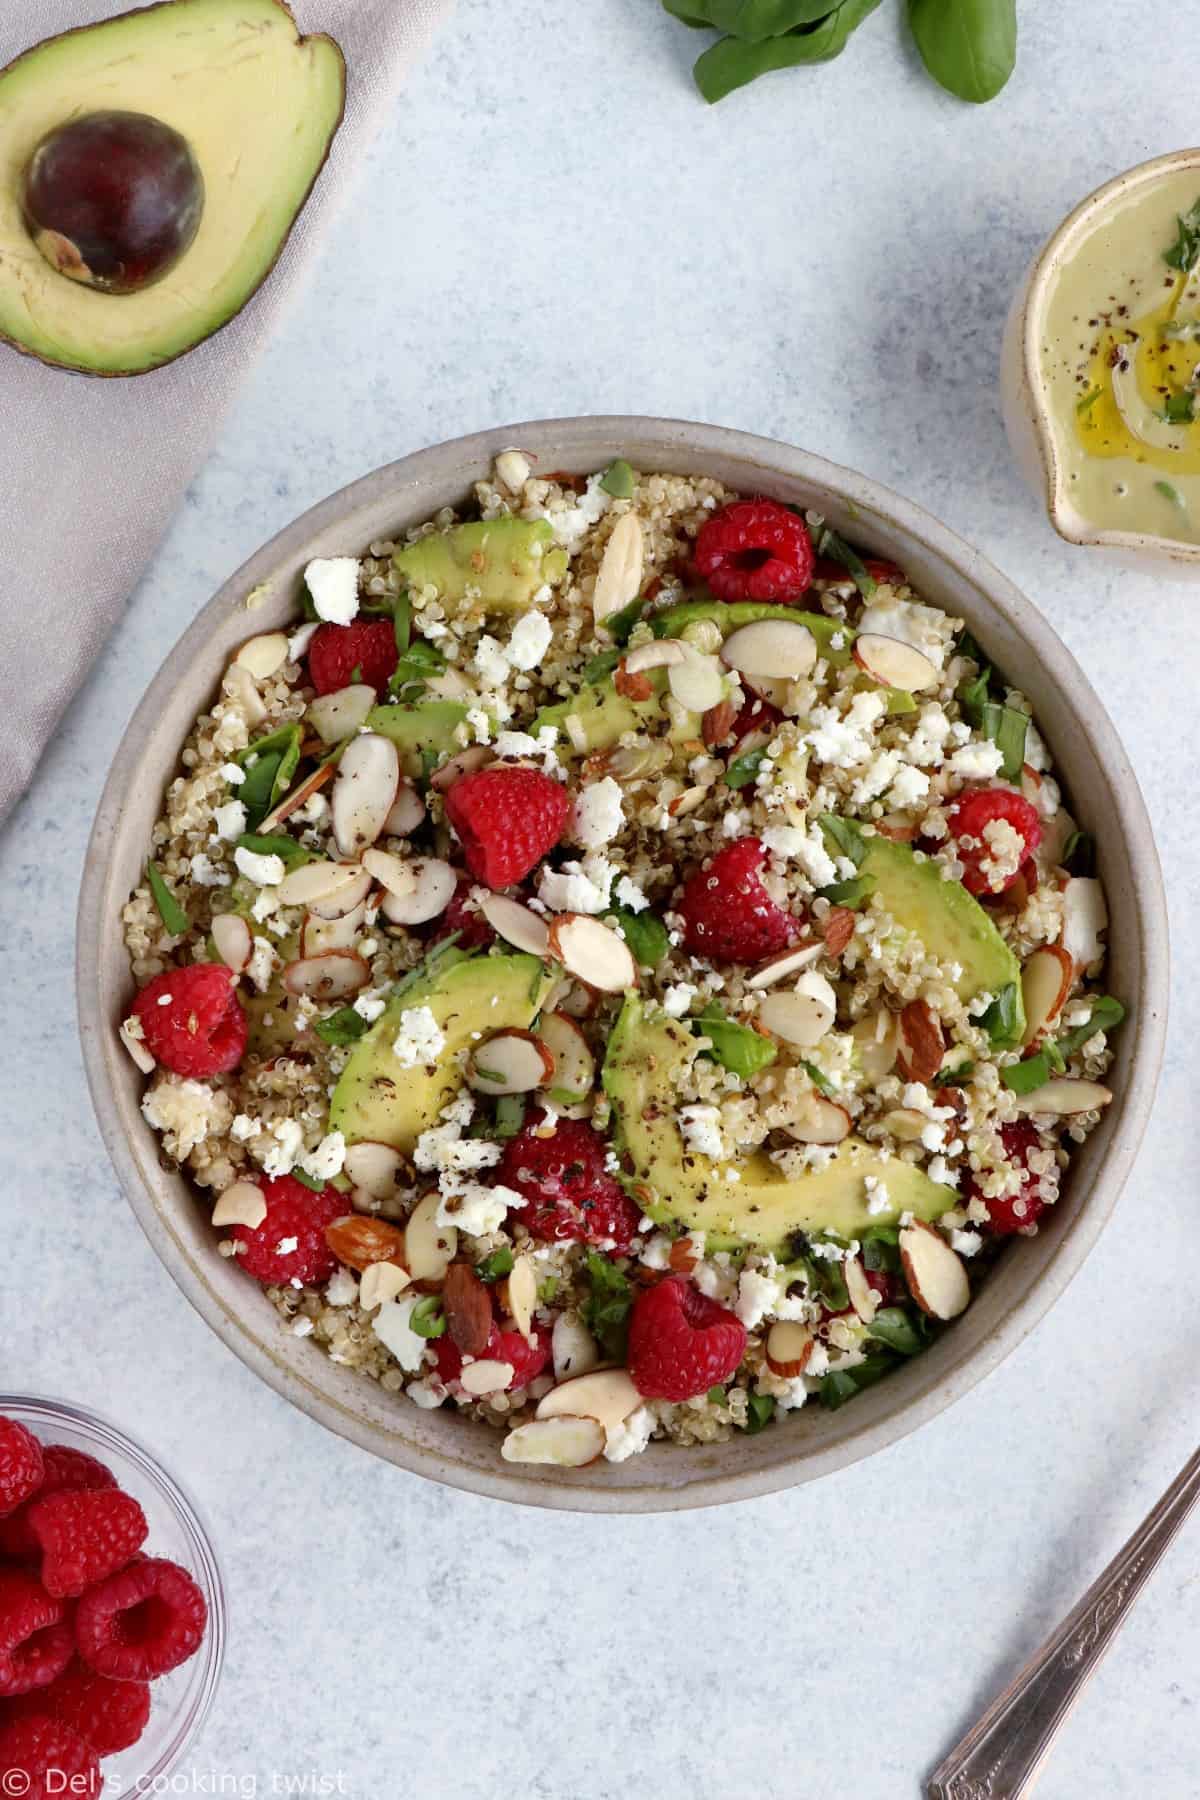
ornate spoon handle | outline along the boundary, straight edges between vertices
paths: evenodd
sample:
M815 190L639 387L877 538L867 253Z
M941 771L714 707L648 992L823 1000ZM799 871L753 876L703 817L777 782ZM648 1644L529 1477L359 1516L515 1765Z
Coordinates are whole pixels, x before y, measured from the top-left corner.
M1028 1793L1054 1739L1085 1684L1095 1670L1142 1587L1200 1497L1200 1451L1196 1452L1130 1539L1065 1620L934 1771L926 1788L930 1800L1018 1800Z

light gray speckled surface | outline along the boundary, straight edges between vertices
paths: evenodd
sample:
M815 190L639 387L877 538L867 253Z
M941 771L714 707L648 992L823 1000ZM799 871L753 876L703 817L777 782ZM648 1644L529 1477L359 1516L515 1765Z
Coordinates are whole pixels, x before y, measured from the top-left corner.
M314 283L250 387L0 850L8 926L1 957L7 1002L0 1098L9 1227L0 1278L5 1384L89 1400L144 1435L191 1483L217 1526L233 1594L234 1638L225 1685L183 1791L267 1794L311 1770L363 1800L413 1787L436 1800L604 1800L638 1791L680 1800L906 1796L991 1691L1064 1612L1195 1446L1195 1103L1188 1035L1200 998L1189 938L1200 880L1194 825L1195 590L1117 575L1055 541L1010 471L993 390L999 332L1009 293L1029 252L1072 203L1110 173L1194 135L1194 84L1168 79L1135 0L1024 6L1021 70L1007 96L979 113L939 95L895 43L894 7L881 11L839 65L774 79L708 112L685 80L696 39L643 0L569 9L541 0L508 9L507 40L486 0L464 0L373 156ZM613 1522L513 1511L426 1487L326 1436L253 1380L186 1308L136 1232L105 1164L85 1094L72 1021L71 922L82 850L109 753L148 676L201 601L260 540L335 485L418 444L501 420L579 410L689 414L791 439L875 474L943 516L1024 584L1081 658L1125 733L1160 835L1177 937L1173 1034L1155 1121L1136 1176L1099 1250L1051 1317L997 1375L916 1438L820 1487L723 1512ZM1200 1539L1194 1526L1161 1570L1062 1740L1040 1789L1050 1800L1185 1800L1198 1793L1196 1679L1200 1661ZM1200 18L1175 10L1169 64L1194 64Z

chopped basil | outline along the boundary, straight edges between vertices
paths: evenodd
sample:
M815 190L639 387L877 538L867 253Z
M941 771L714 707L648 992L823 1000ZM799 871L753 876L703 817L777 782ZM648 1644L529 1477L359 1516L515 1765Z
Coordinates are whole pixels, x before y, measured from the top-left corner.
M850 820L825 813L818 821L826 838L839 853L860 868L867 855L867 842L857 824Z
M1057 1041L1057 1048L1064 1057L1071 1056L1100 1031L1108 1032L1116 1028L1126 1016L1126 1010L1123 1004L1112 996L1105 995L1096 998L1089 1018L1084 1024L1061 1035Z
M901 1271L901 1260L898 1244L899 1231L897 1227L878 1227L863 1235L860 1253L864 1268L869 1272L895 1274Z
M880 1351L853 1367L830 1372L821 1380L820 1401L828 1410L836 1410L864 1389L875 1383L899 1364L894 1352Z
M745 1429L748 1435L758 1434L775 1417L776 1401L773 1396L754 1393L750 1393L747 1400L747 1419Z
M914 1356L927 1348L929 1340L928 1331L922 1329L923 1314L918 1316L901 1307L886 1307L879 1310L868 1326L868 1336L885 1344L891 1349L906 1357Z
M862 596L868 600L875 595L877 584L858 555L840 536L827 526L822 526L815 547L818 554L839 563L847 569Z
M522 1095L515 1094L498 1097L496 1101L493 1131L496 1139L506 1139L516 1136L523 1127L525 1112L525 1101Z
M799 1058L799 1065L803 1069L819 1092L827 1098L831 1098L835 1094L836 1090L819 1066L808 1059Z
M1095 873L1096 865L1095 840L1090 834L1076 829L1067 839L1063 851L1063 863L1070 874L1082 877L1092 877Z
M870 897L877 885L873 876L859 876L831 884L818 890L818 895L834 905L858 911Z
M700 1053L709 1055L712 1060L741 1077L748 1078L774 1062L778 1053L775 1044L768 1038L751 1028L732 1021L717 1001L709 1001L691 1023L705 1037L711 1040L711 1051Z
M1157 480L1154 484L1155 490L1177 508L1182 511L1187 511L1186 504L1179 492L1171 483L1165 480Z
M1090 389L1076 404L1076 410L1078 414L1085 415L1102 395L1102 389L1098 386Z
M1200 258L1200 198L1186 214L1177 215L1178 230L1176 240L1163 254L1163 259L1169 267L1187 273L1193 269Z
M430 678L446 669L446 659L434 645L422 638L411 642L399 659L396 668L388 682L388 694L408 700L414 700L423 692Z
M724 779L728 787L738 789L748 785L755 779L765 755L765 749L757 748L734 759L727 767Z
M1032 1055L1001 1071L1004 1084L1013 1092L1019 1095L1027 1095L1044 1085L1051 1077L1052 1071L1050 1058L1044 1050Z
M971 631L964 627L955 640L954 651L956 656L972 662L981 667L985 664L986 658L981 647Z
M302 866L313 859L313 854L288 834L273 834L244 833L237 840L237 847L262 855L276 855L290 868Z
M474 952L459 950L457 946L461 933L457 931L449 934L435 945L420 962L391 989L391 998L400 997L418 985L470 958Z
M435 1339L443 1335L446 1329L446 1320L440 1295L428 1295L419 1300L412 1310L409 1319L409 1327L417 1335L426 1339Z
M236 760L246 771L246 777L238 790L238 797L246 808L248 828L254 831L271 809L287 792L300 759L302 728L298 722L291 722L253 742L238 754Z
M323 1193L326 1185L323 1180L309 1176L306 1172L297 1166L290 1171L291 1178L315 1193Z
M1009 983L1002 988L980 1019L980 1025L988 1034L994 1044L1001 1045L1012 1043L1017 1031L1020 991L1016 983Z
M604 682L613 672L621 658L622 652L618 647L600 653L590 659L584 666L583 674L585 682L593 685Z
M604 628L615 642L622 646L626 644L635 626L641 619L648 603L644 597L638 595L624 607L604 621Z
M493 1282L511 1273L515 1259L511 1249L504 1247L495 1251L476 1266L476 1273L483 1282Z
M995 744L1002 754L1001 773L1009 780L1017 780L1022 775L1029 722L1029 716L1017 709L989 701L984 708L982 725L986 736Z
M816 1258L813 1267L813 1283L830 1312L837 1313L845 1311L850 1302L841 1262L824 1258Z
M600 488L614 498L631 498L635 489L635 475L631 466L625 459L617 458L610 464L599 482Z
M639 966L654 969L662 960L669 950L669 937L666 927L656 915L649 911L635 912L631 909L617 908L609 915L614 918L625 941Z
M1195 419L1195 394L1187 389L1167 396L1161 416L1167 423L1184 424L1192 423ZM1165 484L1155 483L1156 487L1160 488Z
M1037 1052L1002 1070L1002 1080L1011 1091L1024 1095L1035 1091L1055 1075L1064 1072L1067 1058L1074 1054L1099 1032L1113 1030L1125 1017L1125 1007L1112 996L1100 996L1094 1002L1091 1014L1085 1023L1065 1033L1057 1039L1045 1042Z
M317 1036L330 1046L347 1046L361 1038L369 1028L368 1023L351 1005L339 1009L325 1019L316 1022L312 1028Z
M146 878L156 906L167 932L173 936L181 936L190 929L190 918L177 900L155 864L151 861L146 868Z
M945 1063L936 1074L932 1084L932 1088L945 1087L963 1087L974 1073L975 1063L969 1060L958 1064Z
M559 1281L558 1277L552 1275L543 1279L536 1290L540 1303L547 1304L553 1300L558 1291Z
M724 1386L717 1384L710 1388L706 1396L709 1402L715 1405L723 1405L727 1403L727 1390Z
M589 1296L582 1309L585 1322L607 1357L623 1363L626 1355L629 1315L633 1305L634 1295L626 1274L611 1260L595 1251L588 1251L585 1275L589 1286Z

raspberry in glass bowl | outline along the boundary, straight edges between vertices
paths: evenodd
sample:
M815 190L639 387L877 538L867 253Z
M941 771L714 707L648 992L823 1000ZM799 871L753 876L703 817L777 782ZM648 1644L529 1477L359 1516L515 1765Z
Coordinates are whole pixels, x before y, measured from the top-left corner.
M33 1655L67 1662L55 1681L0 1699L0 1744L8 1741L18 1768L21 1756L44 1750L45 1727L37 1719L51 1713L64 1733L63 1744L80 1750L78 1726L99 1749L100 1793L154 1792L176 1767L208 1715L222 1669L228 1628L224 1591L213 1540L189 1496L149 1452L92 1410L51 1398L0 1393L0 1421L14 1422L39 1441L44 1456L42 1484L35 1495L0 1518L0 1587L7 1583L14 1620L24 1587L32 1600L44 1589L59 1595L36 1603L59 1608L63 1620L36 1633ZM8 1479L2 1504L6 1510L38 1472L25 1469L21 1435L0 1424L0 1477ZM139 1629L127 1634L117 1623L129 1607ZM68 1772L74 1764L51 1744L48 1754ZM59 1645L56 1637L66 1631L76 1642Z

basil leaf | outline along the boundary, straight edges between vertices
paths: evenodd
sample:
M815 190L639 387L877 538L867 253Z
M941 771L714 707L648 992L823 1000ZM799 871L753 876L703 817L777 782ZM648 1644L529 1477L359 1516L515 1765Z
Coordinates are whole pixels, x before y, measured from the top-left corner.
M611 914L639 967L656 968L669 949L669 937L666 927L656 915L649 911L636 912L627 908L617 908Z
M836 1410L857 1394L876 1382L898 1365L895 1355L885 1350L869 1356L862 1362L850 1368L831 1372L823 1378L820 1388L820 1402L829 1410Z
M867 855L867 842L858 826L852 821L833 815L821 815L818 822L828 842L843 856L860 868Z
M1094 837L1085 832L1076 829L1067 839L1063 853L1063 862L1069 873L1081 877L1091 877L1095 875L1096 867L1096 850Z
M879 1227L862 1237L860 1254L865 1271L897 1275L902 1271L902 1265L898 1245L899 1230L895 1227Z
M947 91L968 102L983 103L995 97L1004 88L1015 67L1017 46L1016 0L909 0L909 22L919 53L929 73Z
M760 42L822 19L835 9L835 0L663 0L665 10L688 24L715 28L749 43Z
M291 1178L314 1193L323 1193L326 1185L324 1181L310 1176L299 1167L295 1165L290 1172Z
M727 786L734 789L739 789L747 785L755 779L765 755L765 750L760 747L734 759L727 767L724 779Z
M991 675L990 667L985 664L974 679L959 686L957 696L961 710L969 722L978 729L983 725L984 711L989 702L988 698Z
M171 936L181 936L190 929L190 918L176 898L154 863L150 861L146 868L146 877L152 896L165 928Z
M287 834L261 834L246 832L237 839L237 847L262 855L278 855L288 869L305 865L314 858L313 853Z
M399 659L396 668L388 682L388 695L413 700L424 690L431 676L441 673L446 668L446 659L434 645L419 638L411 642Z
M1189 391L1168 394L1163 408L1162 417L1166 422L1186 424L1195 420L1195 394ZM1159 489L1171 484L1155 483Z
M1178 231L1176 241L1163 255L1163 260L1168 266L1185 273L1190 272L1200 258L1200 199L1198 199L1187 214L1177 215Z
M493 1134L496 1139L506 1139L516 1136L524 1126L525 1102L523 1095L514 1094L498 1097L496 1101Z
M727 1389L718 1383L709 1389L706 1397L710 1403L717 1405L723 1405L727 1403L728 1396Z
M476 1265L476 1273L482 1281L491 1283L507 1275L512 1271L515 1259L511 1248L503 1247L492 1253L480 1263Z
M1186 502L1175 487L1169 482L1165 480L1156 480L1153 485L1156 491L1173 505L1183 511L1187 510Z
M1051 1057L1044 1049L1002 1070L1001 1075L1004 1083L1014 1094L1025 1095L1034 1092L1050 1079L1052 1072Z
M443 1335L446 1329L446 1320L440 1297L436 1295L429 1295L422 1298L413 1309L409 1317L409 1326L414 1333L428 1340L437 1338Z
M845 0L813 24L752 45L730 35L723 38L700 56L693 69L694 80L704 99L712 105L730 93L769 72L833 59L843 51L853 31L875 11L881 0Z
M238 789L237 796L246 808L248 829L255 830L278 800L287 792L300 759L302 728L298 722L291 722L253 742L237 755L236 761L247 771L245 780Z
M1099 1032L1109 1032L1117 1027L1127 1015L1123 1004L1115 998L1106 995L1096 998L1091 1014L1085 1023L1059 1036L1056 1047L1064 1058L1071 1056Z
M799 1058L799 1064L808 1076L819 1092L827 1098L832 1098L837 1091L818 1065L807 1059Z
M885 1307L878 1311L868 1327L868 1336L886 1344L889 1348L906 1357L914 1356L928 1347L929 1337L922 1331L917 1319L903 1307Z
M737 1075L747 1079L775 1061L778 1053L774 1043L755 1030L729 1019L723 1008L716 1001L710 1001L692 1022L693 1028L711 1041L712 1049L701 1053Z
M842 1263L825 1258L815 1258L812 1263L815 1285L830 1313L844 1312L850 1304Z
M618 458L609 465L599 483L600 488L614 498L631 498L635 489L635 476L632 467L626 460Z
M975 1065L971 1060L960 1064L945 1064L937 1073L931 1085L935 1089L939 1087L963 1087L974 1073Z
M583 674L585 682L595 685L604 681L612 674L621 658L622 652L619 647L596 654L584 666Z
M831 904L853 910L860 910L870 897L876 886L875 878L870 876L859 876L831 884L824 888L818 890L818 896L827 899Z
M624 646L636 625L641 619L648 603L642 596L637 596L624 607L604 621L604 628L616 644Z
M954 654L964 659L969 660L982 667L987 660L978 642L971 631L964 627L957 636L954 646Z
M352 1006L346 1006L336 1011L324 1020L317 1021L311 1028L322 1041L331 1046L347 1046L362 1037L369 1028L368 1023Z
M841 564L848 570L863 598L870 600L874 595L878 585L857 553L836 533L826 525L820 531L815 546L817 553Z
M773 1396L754 1393L748 1394L746 1431L748 1435L755 1435L774 1419L776 1408L776 1401Z
M985 735L1000 749L1003 759L1000 771L1010 780L1018 780L1023 770L1029 717L1015 708L989 701L982 708L981 724Z
M607 1357L623 1363L626 1355L629 1315L633 1305L634 1295L627 1277L617 1264L595 1251L588 1251L585 1273L590 1293L582 1309L585 1322Z
M994 1044L1001 1046L1012 1043L1017 1034L1019 1016L1020 991L1016 983L1010 983L1001 989L980 1019L980 1025L988 1034Z
M1098 385L1089 390L1076 404L1076 412L1080 415L1086 415L1101 396L1103 390Z

